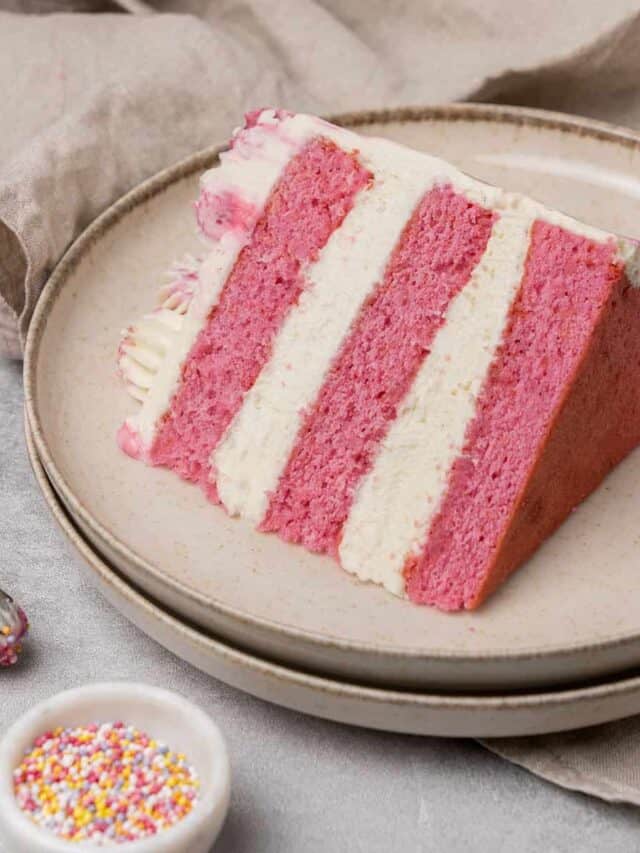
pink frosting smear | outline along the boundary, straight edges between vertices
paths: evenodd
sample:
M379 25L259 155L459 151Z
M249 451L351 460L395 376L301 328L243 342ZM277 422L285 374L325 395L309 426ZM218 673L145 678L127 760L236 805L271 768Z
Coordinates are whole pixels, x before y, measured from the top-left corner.
M265 531L276 531L287 540L304 544L308 549L336 554L341 530L348 515L356 487L370 467L378 447L428 352L437 330L444 324L447 305L464 286L485 250L495 214L476 205L446 186L432 189L423 198L405 228L389 262L382 282L362 311L336 359L314 406L310 410L260 528Z
M162 287L159 292L159 301L162 307L172 309L181 308L186 310L199 284L199 268L202 260L189 257L182 262L174 265L170 271L171 278L170 282Z
M314 139L290 160L254 229L251 242L242 250L205 327L200 332L183 368L180 386L159 428L150 453L152 463L169 467L186 479L201 483L211 498L217 500L209 458L270 355L273 340L291 306L295 304L306 283L304 271L352 207L356 195L370 184L371 175L353 156L326 139ZM234 199L223 196L233 206L229 212L220 214L220 220L228 225L242 218Z
M232 231L241 234L250 230L257 217L259 212L256 207L245 199L239 194L230 190L210 192L205 189L201 193L199 198L195 205L197 223L202 233L212 240L217 241L226 233Z
M244 126L234 137L232 144L240 135L241 137L243 131L255 127L260 124L259 120L263 113L272 111L269 108L259 108L246 112L244 118ZM273 110L275 118L281 121L287 118L293 117L293 113L284 109L277 109ZM267 127L263 122L261 127Z
M120 428L117 433L117 442L120 449L126 454L132 458L137 459L145 459L145 453L143 443L138 433L126 422Z

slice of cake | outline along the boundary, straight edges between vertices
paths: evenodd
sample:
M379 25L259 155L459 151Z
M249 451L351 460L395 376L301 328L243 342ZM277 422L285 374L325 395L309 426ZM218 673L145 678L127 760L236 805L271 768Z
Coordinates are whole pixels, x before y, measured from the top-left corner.
M118 441L125 452L201 485L210 499L259 528L336 558L346 570L417 602L445 609L474 608L541 543L640 441L640 279L636 244L582 224L526 198L475 181L443 161L381 139L361 137L313 117L268 110L249 115L217 167L204 174L195 215L209 243L202 259L179 266L156 311L128 330L120 348L120 370L141 408L122 426Z

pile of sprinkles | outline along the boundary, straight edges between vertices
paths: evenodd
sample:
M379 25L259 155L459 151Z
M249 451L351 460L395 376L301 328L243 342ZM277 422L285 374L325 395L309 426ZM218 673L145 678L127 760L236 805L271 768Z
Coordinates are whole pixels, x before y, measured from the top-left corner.
M110 845L140 840L172 826L189 814L197 800L199 783L195 770L181 753L176 753L139 730L122 722L114 722L71 728L59 728L42 734L26 752L21 764L14 770L14 792L19 806L38 825L71 842L90 841L97 844Z

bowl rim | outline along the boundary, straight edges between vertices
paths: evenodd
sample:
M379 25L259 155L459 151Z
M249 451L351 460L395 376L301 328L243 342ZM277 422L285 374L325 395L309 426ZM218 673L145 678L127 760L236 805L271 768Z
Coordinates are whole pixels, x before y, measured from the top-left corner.
M573 656L637 644L639 637L637 632L614 634L595 641L581 641L555 646L522 647L516 652L505 649L474 653L437 648L389 647L373 642L360 642L320 633L242 611L210 595L206 595L167 574L164 570L135 552L93 515L76 496L54 461L38 412L38 355L48 316L62 287L89 249L130 211L162 192L170 185L214 166L227 145L214 145L196 152L155 174L127 192L104 211L80 234L63 255L48 279L36 304L26 339L24 363L24 389L26 414L38 455L49 478L67 507L122 559L181 598L241 625L257 629L281 640L285 638L348 654L353 653L399 661L406 659L451 661L457 663L530 661L536 659ZM374 124L445 121L491 122L551 130L621 146L640 153L640 134L628 128L589 118L529 107L464 102L427 106L409 106L389 109L356 111L329 116L327 121L356 129Z
M124 701L145 702L170 706L177 714L189 719L189 724L200 729L199 739L206 739L217 758L200 790L198 801L190 813L171 827L155 835L126 843L126 850L132 853L165 853L192 839L193 833L198 831L218 809L222 809L223 819L228 809L231 779L230 763L225 739L219 727L204 710L177 692L142 682L123 681L91 683L61 691L35 705L21 715L0 738L0 841L3 837L2 827L10 827L32 845L34 850L50 853L69 853L73 848L72 844L31 821L18 805L13 792L11 775L15 766L10 755L18 739L32 740L48 728L47 720L67 709L72 709L77 702L87 699L95 700L97 706L105 699L120 698ZM90 851L104 851L105 847L84 841L78 849Z

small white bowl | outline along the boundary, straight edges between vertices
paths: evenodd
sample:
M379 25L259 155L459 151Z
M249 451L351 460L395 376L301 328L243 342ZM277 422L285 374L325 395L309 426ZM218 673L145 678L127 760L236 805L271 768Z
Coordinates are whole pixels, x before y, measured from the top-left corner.
M221 732L207 714L178 694L144 684L114 682L89 685L65 691L35 706L10 727L0 741L0 843L4 843L7 853L72 853L74 849L85 851L121 850L130 853L208 853L222 826L228 809L230 794L230 770L227 749ZM40 734L57 726L70 727L118 720L133 725L178 752L184 753L197 772L200 780L199 798L191 813L172 827L142 840L104 847L88 842L68 842L33 823L18 806L14 796L12 772L22 759L24 752Z

